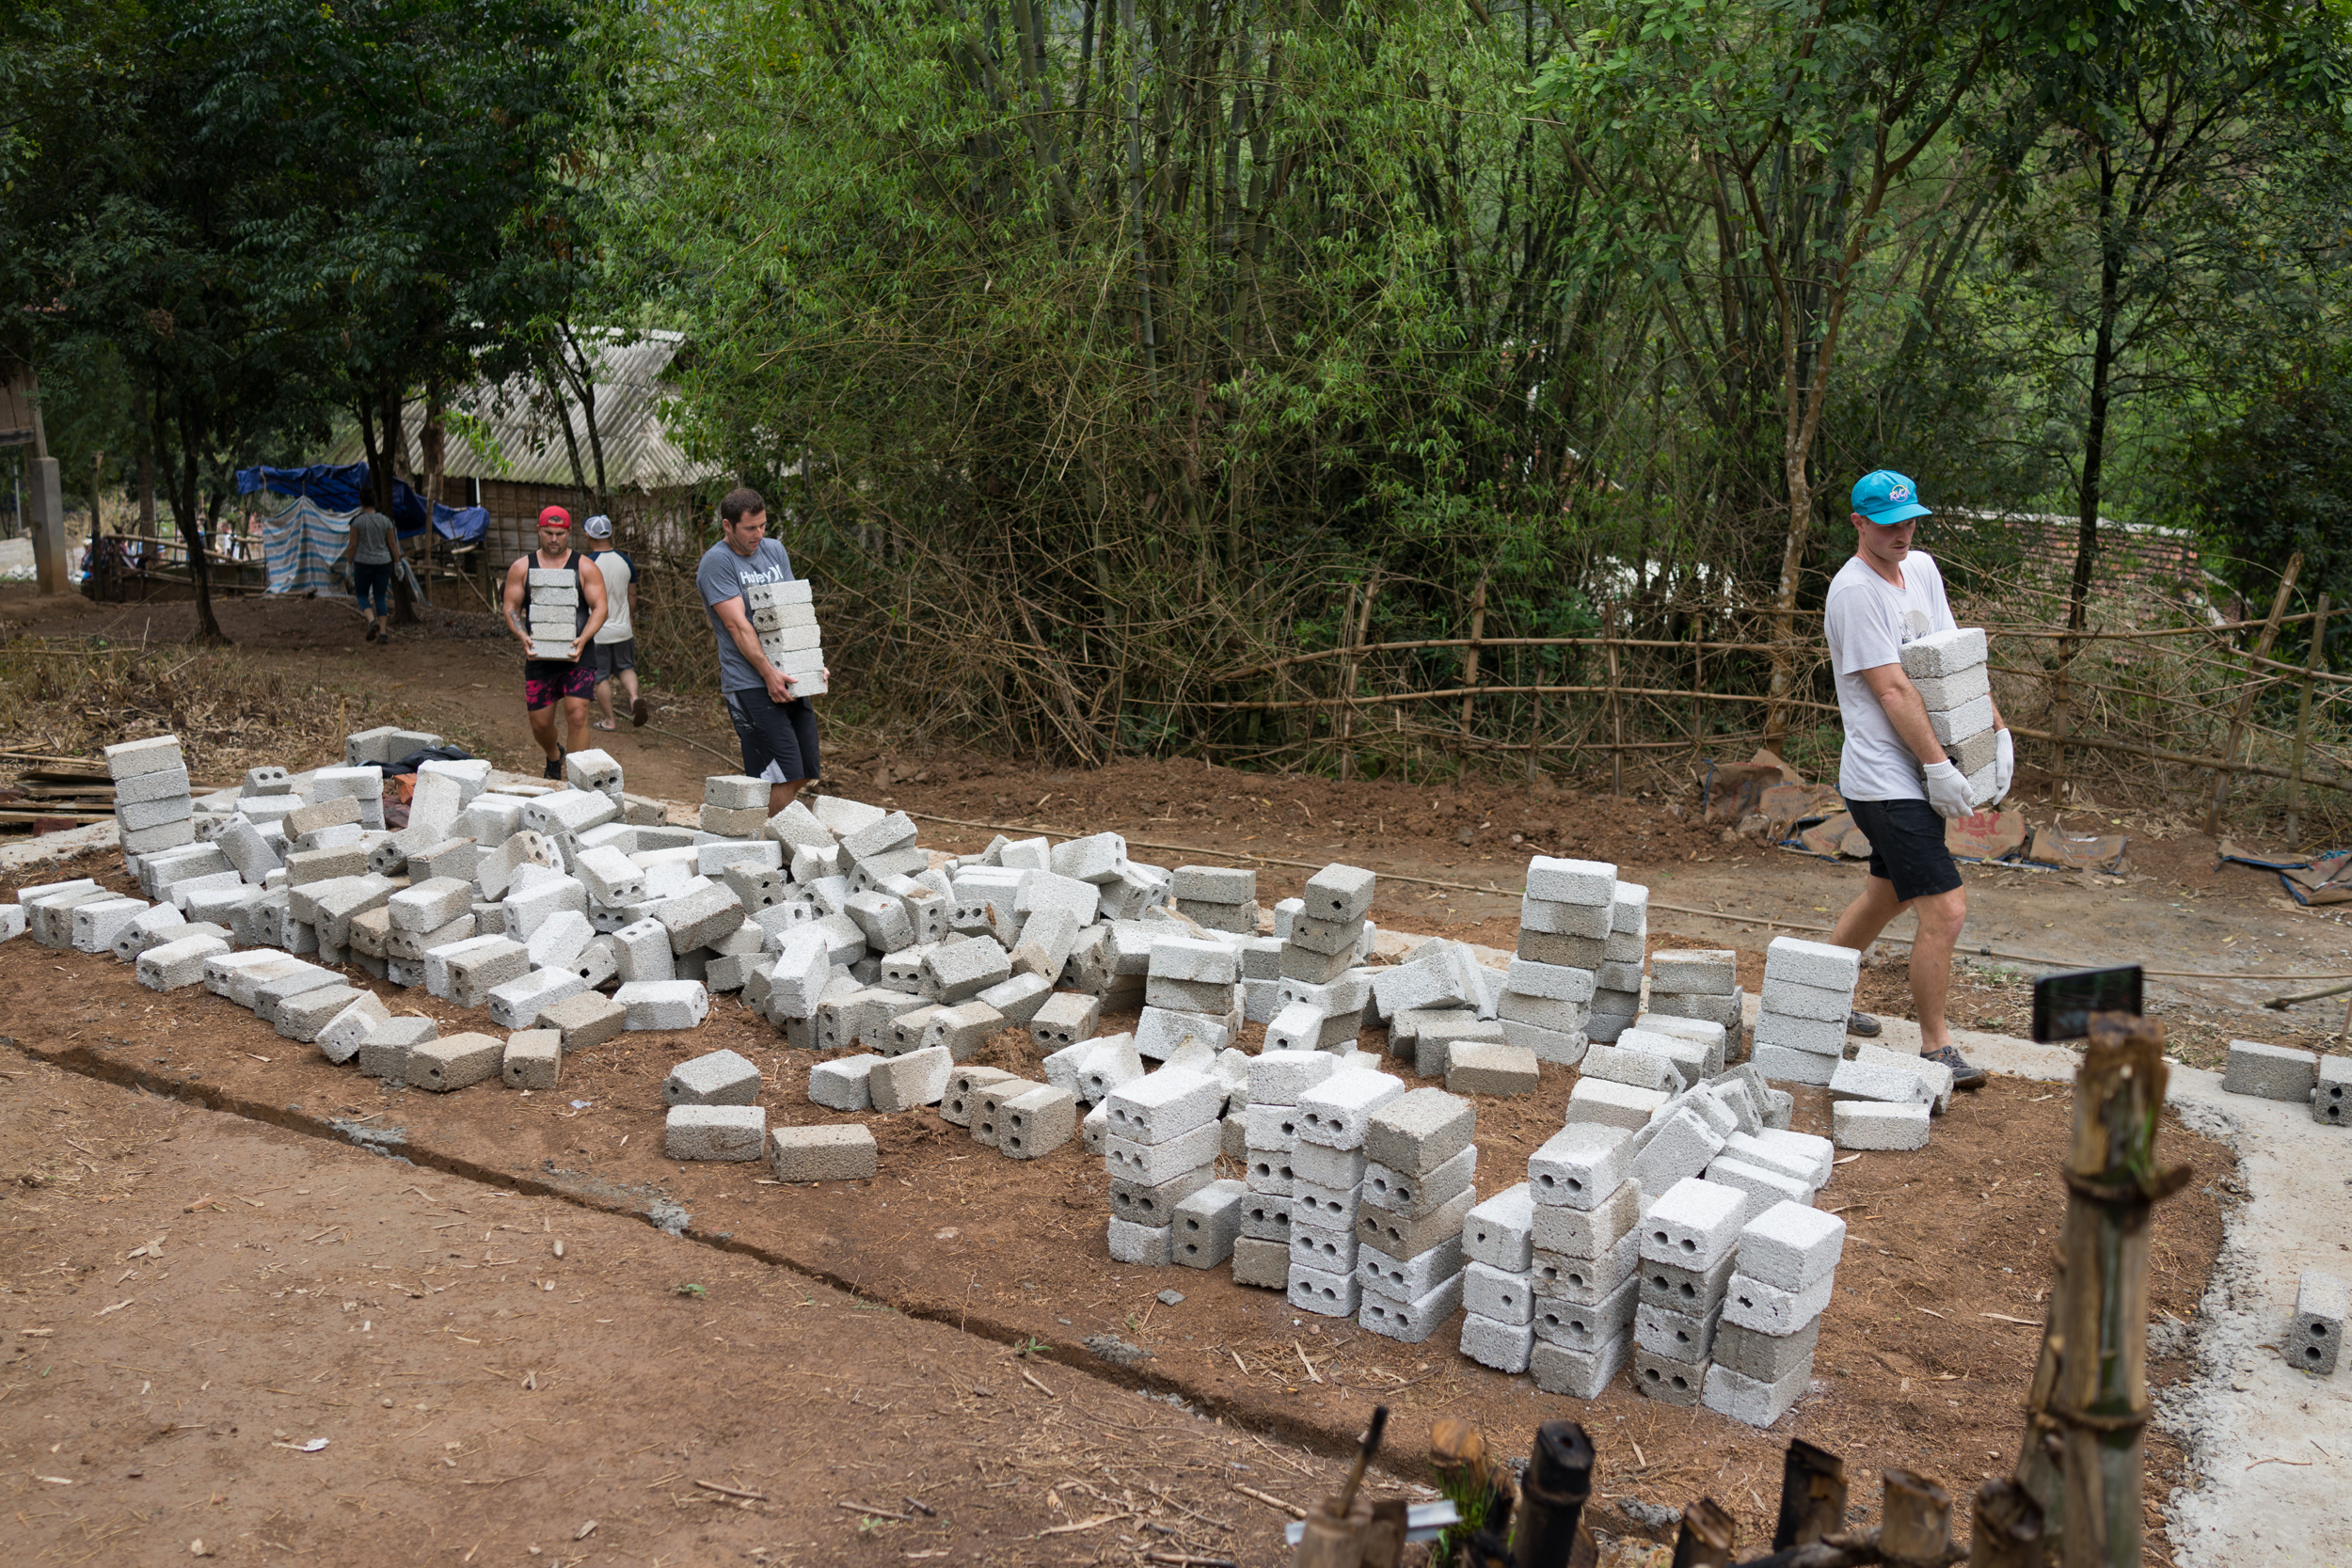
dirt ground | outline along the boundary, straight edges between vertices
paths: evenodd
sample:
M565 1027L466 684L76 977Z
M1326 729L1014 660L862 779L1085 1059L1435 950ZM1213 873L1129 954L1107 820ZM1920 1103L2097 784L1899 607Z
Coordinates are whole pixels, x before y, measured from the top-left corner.
M1646 1402L1622 1384L1591 1406L1539 1394L1462 1359L1453 1347L1459 1322L1422 1347L1297 1313L1223 1274L1120 1269L1103 1240L1107 1182L1076 1145L1022 1165L973 1146L934 1114L873 1118L884 1174L872 1185L774 1188L755 1167L681 1166L659 1159L661 1078L674 1061L725 1044L751 1055L767 1074L772 1120L828 1120L805 1101L811 1058L729 999L691 1036L629 1035L570 1061L554 1095L387 1093L288 1044L228 1002L139 990L112 962L13 943L0 950L0 1015L24 1057L0 1071L46 1074L43 1064L234 1113L182 1125L267 1136L293 1167L385 1171L479 1212L493 1200L575 1233L612 1226L643 1271L600 1287L646 1307L561 1339L574 1385L623 1389L581 1419L575 1486L619 1474L620 1443L739 1443L748 1490L766 1491L785 1517L822 1517L832 1500L778 1491L775 1433L755 1440L709 1414L678 1422L675 1397L634 1382L683 1345L669 1287L702 1282L722 1302L709 1275L733 1275L739 1335L781 1350L801 1342L772 1320L798 1291L840 1291L870 1310L828 1335L825 1364L904 1364L914 1353L887 1334L937 1331L936 1364L988 1366L993 1399L1048 1399L1008 1371L1007 1346L1042 1345L1029 1365L1131 1425L1166 1395L1209 1418L1165 1418L1184 1431L1224 1420L1200 1463L1212 1468L1233 1433L1327 1475L1330 1455L1357 1433L1375 1400L1398 1412L1391 1449L1408 1476L1430 1421L1452 1412L1482 1419L1505 1452L1540 1419L1570 1414L1592 1430L1604 1456L1597 1522L1610 1531L1705 1493L1733 1511L1753 1544L1768 1532L1782 1448L1792 1432L1872 1466L1900 1464L1944 1479L1957 1493L2007 1467L2048 1283L2061 1193L2055 1175L2070 1116L2064 1088L1999 1081L1940 1122L1930 1148L1916 1156L1862 1155L1841 1165L1822 1202L1854 1226L1810 1395L1770 1433ZM1381 926L1510 946L1523 857L1536 851L1613 860L1653 891L1652 946L1733 945L1752 986L1774 930L1824 926L1858 885L1860 870L1753 846L1698 820L1698 788L1678 799L1578 794L1549 784L1469 784L1431 789L1227 770L1186 760L1044 768L950 752L913 752L854 735L829 737L829 787L922 815L925 843L947 850L978 849L998 828L1118 829L1140 856L1169 864L1192 859L1256 862L1263 902L1295 892L1309 871L1331 859L1381 872ZM1972 870L1969 946L2094 960L2140 957L2156 968L2352 976L2352 947L2335 914L2285 908L2274 879L2216 865L2210 839L2136 834L2122 879ZM389 650L364 646L347 605L241 601L223 606L229 632L253 650L281 648L326 680L385 695L400 721L437 730L506 767L528 760L505 646L477 634L483 617L456 617ZM2193 1319L2234 1196L2226 1150L2168 1127L2168 1158L2193 1160L2201 1180L2159 1212L2153 1292L2159 1313ZM2338 1044L2331 1004L2295 1015L2249 1011L2281 986L2235 979L2151 981L2179 1055L2216 1061L2233 1034L2311 1045ZM624 762L630 789L697 800L704 774L734 765L715 699L655 692L659 731L630 728L597 740ZM1518 1180L1525 1157L1557 1124L1572 1074L1548 1069L1539 1095L1481 1104L1482 1194ZM1028 1475L984 1496L1046 1510L972 1528L885 1522L897 1552L953 1550L956 1560L1024 1561L1015 1538L1060 1519ZM0 588L0 635L165 637L184 608L40 604ZM1955 985L1954 1022L2021 1033L2026 975L1996 957L1981 958ZM57 1185L8 1189L0 1226L27 1204L60 1202L75 1172L96 1183L104 1164L69 1161L55 1138L1 1156ZM1136 1532L1180 1511L1119 1522L1133 1549L1099 1538L1111 1525L1038 1543L1036 1560L1126 1560L1159 1540ZM68 1274L44 1250L24 1252L9 1289L40 1292L21 1311L74 1286L101 1292L93 1238ZM686 1509L653 1494L628 1551L694 1560ZM818 1559L877 1534L846 1512L772 1531ZM773 1415L794 1455L864 1412L795 1402ZM570 1554L619 1540L611 1519L576 1548L553 1534L560 1513L523 1514L500 1540ZM1910 1012L1899 947L1865 972L1863 1006ZM933 1465L920 1480L947 1477L944 1446L959 1427L918 1423L914 1446L880 1463ZM1153 1480L1208 1515L1239 1529L1279 1524L1162 1475ZM118 1088L26 1123L59 1131L76 1116L104 1124L115 1098L146 1115L157 1103ZM42 1498L45 1550L111 1527L64 1523L56 1497L25 1481L23 1496ZM139 1334L92 1316L88 1350L152 1357ZM308 1487L247 1496L283 1518L306 1510L311 1528L325 1522ZM462 1534L464 1520L499 1512L417 1501L410 1517ZM2179 1478L2180 1457L2166 1438L2151 1442L2152 1497ZM269 1218L234 1201L183 1222L229 1229ZM127 1209L57 1227L66 1238L113 1224L135 1245ZM0 1439L21 1447L35 1420L0 1405ZM1801 1090L1798 1126L1826 1132L1828 1107ZM1023 1037L998 1038L993 1060L1034 1069ZM1215 1533L1192 1549L1274 1560ZM976 1396L928 1412L1015 1415ZM463 1017L409 991L395 1009ZM289 1231L230 1232L230 1242L281 1245ZM1110 1504L1061 1490L1074 1519ZM683 1243L644 1225L684 1212ZM103 858L38 877L108 873ZM275 1379L265 1361L218 1386ZM151 1137L120 1132L144 1169ZM437 1559L438 1532L411 1560ZM2160 1384L2188 1369L2160 1359ZM352 1148L356 1138L412 1164Z

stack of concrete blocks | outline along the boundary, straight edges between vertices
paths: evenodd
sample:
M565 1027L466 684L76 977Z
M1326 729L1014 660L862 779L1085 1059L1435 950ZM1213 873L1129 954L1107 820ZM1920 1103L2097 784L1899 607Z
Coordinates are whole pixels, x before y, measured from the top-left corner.
M1114 1211L1107 1224L1111 1258L1120 1263L1161 1267L1175 1261L1176 1206L1216 1180L1215 1165L1220 1145L1219 1115L1227 1100L1227 1085L1216 1076L1172 1065L1120 1085L1103 1101L1107 1123L1103 1160L1111 1180ZM1122 1219L1121 1209L1137 1216Z
M1334 863L1316 873L1306 884L1304 895L1274 954L1276 1006L1267 1022L1265 1050L1320 1050L1344 1055L1354 1052L1373 997L1374 973L1360 967L1377 879L1370 870Z
M822 695L830 689L823 676L825 666L819 631L814 613L810 582L803 578L781 582L747 585L743 593L746 614L760 641L763 657L790 679L795 697Z
M1250 1062L1244 1108L1244 1195L1241 1222L1233 1253L1233 1276L1237 1283L1285 1291L1289 1289L1299 1099L1341 1069L1337 1055L1318 1051L1263 1052Z
M1744 993L1738 981L1738 954L1733 950L1660 950L1649 960L1649 989L1645 1013L1661 1017L1689 1019L1717 1025L1724 1032L1725 1059L1739 1059L1744 1040Z
M1899 649L1903 671L1924 702L1931 729L1948 758L1966 779L1972 802L1980 808L1996 801L1997 743L1987 661L1987 638L1981 628L1959 628L1920 637Z
M1645 886L1618 880L1613 887L1610 931L1603 942L1603 959L1596 974L1596 987L1585 1033L1590 1040L1609 1044L1642 1010L1643 967L1646 947L1646 918L1649 894Z
M1631 1354L1642 1196L1629 1171L1632 1112L1613 1122L1587 1117L1570 1121L1529 1159L1531 1352L1527 1368L1540 1390L1591 1401L1625 1368Z
M1227 1049L1242 1025L1239 1004L1240 955L1236 947L1208 937L1187 938L1171 929L1152 941L1148 948L1145 999L1134 1031L1136 1052L1148 1060L1168 1060L1189 1041L1197 1041L1214 1053Z
M1419 943L1399 964L1372 971L1373 1009L1388 1022L1390 1054L1409 1063L1416 1076L1443 1078L1452 1065L1454 1051L1465 1043L1507 1044L1504 1023L1498 1016L1505 977L1481 967L1468 944L1444 939L1431 939Z
M1476 1115L1470 1101L1437 1088L1421 1088L1402 1095L1373 1112L1365 1124L1361 1202L1357 1218L1359 1324L1369 1331L1407 1343L1419 1343L1433 1335L1462 1306L1464 1291L1463 1225L1475 1203Z
M114 785L116 821L125 857L145 855L196 842L193 798L184 756L176 736L165 735L106 747L102 752Z
M1744 1222L1750 1211L1750 1195L1741 1189L1690 1177L1677 1180L1645 1206L1638 1227L1640 1271L1635 1321L1634 1382L1645 1394L1671 1404L1694 1405L1701 1401Z
M1174 869L1172 890L1176 906L1186 917L1206 929L1254 938L1258 933L1259 911L1256 901L1255 872L1248 869L1189 865Z
M1534 1345L1533 1232L1534 1207L1530 1185L1522 1181L1473 1206L1465 1217L1460 1243L1464 1258L1462 1354L1486 1366L1513 1375L1528 1370Z
M1369 1069L1345 1066L1298 1094L1294 1122L1296 1142L1291 1151L1292 1187L1288 1298L1295 1307L1330 1317L1354 1317L1360 1304L1360 1283L1357 1273L1363 1185L1368 1161L1365 1148L1372 1115L1406 1093L1402 1080Z
M1758 1428L1769 1426L1786 1413L1809 1386L1820 1317L1831 1300L1847 1226L1842 1219L1792 1200L1764 1207L1740 1231L1701 1400L1708 1409Z
M1843 1148L1902 1151L1924 1148L1929 1140L1931 1117L1947 1112L1953 1091L1953 1071L1939 1062L1866 1043L1859 1047L1853 1059L1837 1062L1828 1086L1833 1104L1833 1137Z
M720 1050L677 1065L665 1079L662 1095L666 1110L665 1152L670 1159L684 1161L747 1161L760 1159L767 1150L766 1113L757 1105L763 1082L755 1065L733 1050Z
M1850 949L1784 935L1769 944L1752 1060L1765 1079L1826 1086L1843 1056L1849 1018L1859 974L1859 954Z

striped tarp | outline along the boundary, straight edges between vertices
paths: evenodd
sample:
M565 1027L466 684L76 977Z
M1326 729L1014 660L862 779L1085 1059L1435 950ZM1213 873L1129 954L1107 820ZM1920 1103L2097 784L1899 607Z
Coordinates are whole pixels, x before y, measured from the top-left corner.
M354 513L329 513L307 498L294 498L279 512L264 520L262 527L267 593L274 595L342 594L350 593L347 575L339 582L333 570L344 548Z

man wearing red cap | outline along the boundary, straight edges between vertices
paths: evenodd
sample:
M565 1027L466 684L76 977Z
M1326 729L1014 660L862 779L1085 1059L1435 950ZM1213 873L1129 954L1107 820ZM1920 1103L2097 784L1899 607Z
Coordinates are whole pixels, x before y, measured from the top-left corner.
M537 520L537 552L518 558L506 572L503 600L507 623L525 648L525 700L531 730L545 756L544 778L561 780L565 749L556 732L557 706L561 705L569 750L588 750L589 700L596 681L594 665L582 662L583 651L607 618L607 598L603 574L571 546L571 519L564 507L548 506Z

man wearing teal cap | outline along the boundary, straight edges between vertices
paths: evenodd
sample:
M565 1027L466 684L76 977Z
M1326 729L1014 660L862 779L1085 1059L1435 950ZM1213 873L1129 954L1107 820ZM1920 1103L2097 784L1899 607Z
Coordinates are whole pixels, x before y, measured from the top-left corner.
M1823 613L1845 736L1837 789L1872 847L1866 889L1840 915L1829 941L1860 952L1905 908L1917 915L1910 970L1923 1055L1953 1069L1955 1088L1979 1088L1989 1074L1963 1058L1953 1045L1945 1015L1951 955L1967 914L1964 886L1946 842L1945 820L1975 814L1967 781L1935 737L1925 703L1903 671L1899 650L1913 640L1956 626L1934 560L1911 546L1918 519L1931 515L1908 476L1885 468L1864 476L1851 491L1856 549L1830 585ZM2006 792L2013 771L2012 741L1996 707L1996 800ZM1876 1034L1876 1023L1858 1015L1850 1022Z

